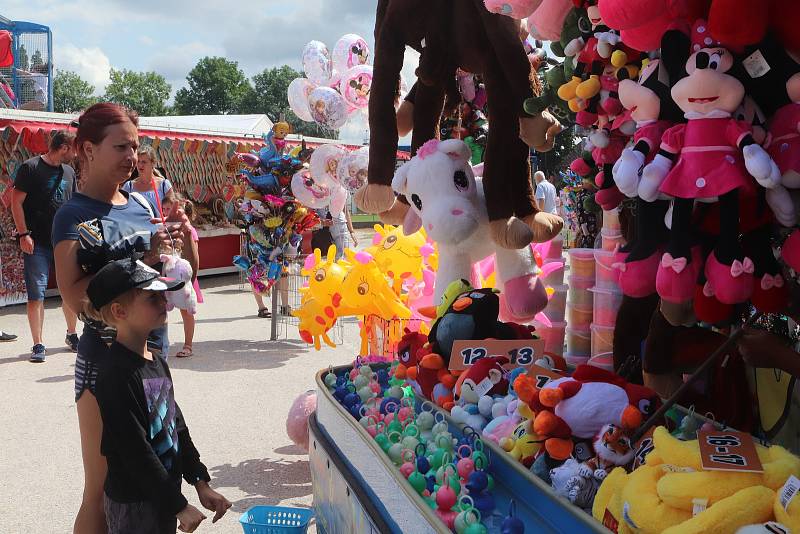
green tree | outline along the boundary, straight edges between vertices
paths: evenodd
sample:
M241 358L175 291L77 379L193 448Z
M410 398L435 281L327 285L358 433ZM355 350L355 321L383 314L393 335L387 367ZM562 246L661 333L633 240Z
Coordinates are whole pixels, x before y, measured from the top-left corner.
M123 105L137 111L141 116L154 116L165 115L168 111L167 102L172 88L163 76L154 72L138 72L125 69L118 70L111 68L110 73L110 82L107 87L104 97L108 101Z
M34 68L38 66L43 66L44 62L41 52L37 49L34 53L31 59L31 67Z
M266 69L252 78L252 89L244 97L239 112L244 113L251 113L266 114L273 122L277 122L281 116L292 126L293 133L310 136L335 138L335 132L320 128L317 124L303 121L292 112L288 104L287 91L289 84L294 79L304 75L287 65Z
M574 133L574 128L568 128L556 136L556 140L552 151L537 153L538 163L536 170L541 170L546 176L555 175L560 171L565 171L573 160L580 154L580 146Z
M17 61L17 67L23 70L29 70L30 65L29 58L27 51L24 45L20 45L17 55L18 56Z
M233 114L241 112L243 101L253 89L242 70L238 68L238 63L221 57L205 57L199 61L187 76L187 86L177 91L175 98L175 111L179 114L191 115L196 114Z
M53 103L55 112L66 113L78 112L88 107L97 101L97 97L93 96L95 87L83 79L77 74L71 71L63 70L57 70L53 80Z

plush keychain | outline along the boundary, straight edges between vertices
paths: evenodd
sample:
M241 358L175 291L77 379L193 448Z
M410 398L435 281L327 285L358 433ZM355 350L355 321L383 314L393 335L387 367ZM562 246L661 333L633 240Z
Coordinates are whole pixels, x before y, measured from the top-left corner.
M694 24L692 39L694 52L686 63L687 76L674 85L671 92L674 101L685 113L687 124L673 127L663 135L660 152L651 163L645 167L639 189L639 196L647 201L653 201L663 194L674 199L670 241L657 273L657 289L662 298L674 302L685 302L692 298L696 281L702 266L700 251L692 247L691 219L694 201L718 201L720 205L720 236L705 265L708 288L721 302L733 304L747 300L753 292L753 260L745 257L739 243L739 198L741 193L751 193L755 187L751 176L762 186L770 189L779 183L780 175L777 167L769 156L754 140L747 125L735 121L731 116L744 98L744 86L728 72L734 65L732 54L713 39L702 19Z

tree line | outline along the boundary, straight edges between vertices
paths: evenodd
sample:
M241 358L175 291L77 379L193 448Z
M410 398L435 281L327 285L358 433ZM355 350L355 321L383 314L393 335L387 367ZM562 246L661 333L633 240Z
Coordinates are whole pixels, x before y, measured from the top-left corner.
M95 87L72 71L57 69L53 81L54 112L76 113L99 101L111 101L133 109L143 116L222 114L265 114L275 122L283 115L292 126L294 133L328 138L332 133L319 128L315 124L302 121L288 108L287 89L290 82L303 74L286 65L266 69L249 79L239 67L237 62L220 57L203 57L187 75L186 85L177 91L172 105L167 104L173 88L162 75L155 72L139 72L126 69L110 69L110 82L102 96L95 96Z

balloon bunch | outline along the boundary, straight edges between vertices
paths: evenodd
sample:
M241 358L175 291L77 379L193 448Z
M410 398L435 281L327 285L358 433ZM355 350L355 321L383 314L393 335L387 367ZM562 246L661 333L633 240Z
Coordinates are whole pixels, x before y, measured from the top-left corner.
M493 495L494 481L489 471L490 460L478 433L466 426L461 437L454 434L441 412L435 412L427 402L423 404L419 412L415 411L415 398L411 387L394 375L397 363L389 370L383 367L374 372L372 367L357 360L352 370L339 376L331 371L324 378L324 382L333 395L373 438L412 487L450 530L459 534L483 534L489 531L482 520L495 515L496 503ZM524 524L510 512L502 522L501 531L511 534L524 533Z
M306 78L297 78L291 82L288 88L288 100L291 109L300 119L309 122L314 122L323 127L332 130L340 129L355 111L367 108L372 82L372 66L366 65L369 58L369 49L365 40L356 34L348 34L339 39L331 54L325 44L317 40L306 43L302 55L302 61Z

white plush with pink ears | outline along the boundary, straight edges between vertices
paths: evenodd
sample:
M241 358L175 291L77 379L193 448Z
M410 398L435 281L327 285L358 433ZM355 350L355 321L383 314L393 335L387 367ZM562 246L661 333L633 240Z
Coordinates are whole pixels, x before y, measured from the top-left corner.
M447 285L455 279L472 279L473 264L495 254L498 287L501 291L501 318L507 321L528 322L547 305L547 292L542 282L537 276L538 271L530 247L514 250L497 247L491 238L482 182L476 179L469 161L471 154L469 147L460 140L452 139L444 141L432 140L425 143L411 160L398 169L392 182L393 189L404 195L410 204L403 226L404 233L410 234L424 227L429 237L439 245L439 266L436 279L434 300L438 302Z
M192 284L193 271L188 261L176 255L172 255L162 254L160 257L163 265L162 272L165 277L171 278L185 282L184 286L178 291L166 291L167 305L167 309L171 310L175 308L186 310L193 315L197 312L197 299Z

